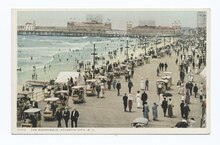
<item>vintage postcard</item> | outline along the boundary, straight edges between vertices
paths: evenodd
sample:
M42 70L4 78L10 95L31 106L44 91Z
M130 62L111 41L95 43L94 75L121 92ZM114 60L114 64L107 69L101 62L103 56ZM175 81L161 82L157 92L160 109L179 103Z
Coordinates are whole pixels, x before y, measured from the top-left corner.
M210 134L210 78L209 74L210 68L210 9L12 9L12 134Z

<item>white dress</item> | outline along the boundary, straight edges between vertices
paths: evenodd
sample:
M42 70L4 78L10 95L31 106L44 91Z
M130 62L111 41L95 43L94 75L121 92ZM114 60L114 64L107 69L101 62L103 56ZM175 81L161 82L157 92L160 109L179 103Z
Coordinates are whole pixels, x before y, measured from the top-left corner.
M164 99L163 94L160 94L159 97L159 102L161 106Z
M141 90L145 90L145 83L143 79L141 79L140 86L141 86Z
M142 102L141 98L141 94L139 93L138 92L136 96L137 108L141 108Z
M104 85L101 85L100 97L103 98L104 96Z

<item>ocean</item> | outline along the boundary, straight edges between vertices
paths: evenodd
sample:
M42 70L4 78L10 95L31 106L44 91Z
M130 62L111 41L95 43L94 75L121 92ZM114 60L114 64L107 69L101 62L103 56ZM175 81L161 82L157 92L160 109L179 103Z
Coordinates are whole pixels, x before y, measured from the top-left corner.
M44 81L48 81L51 79L55 79L60 71L76 71L77 66L76 60L87 62L87 61L92 62L93 58L92 54L94 49L93 42L95 45L97 56L101 56L106 58L107 61L108 57L108 53L114 50L118 50L120 57L125 56L124 54L126 43L126 38L116 38L94 37L75 37L53 36L46 36L24 35L17 35L17 69L21 68L21 71L17 71L17 78L18 90L21 90L21 86L23 86L27 80L32 80L32 75L34 72L33 67L37 68L35 72L38 74L38 80ZM134 45L138 43L138 39L129 38L129 52L133 51ZM98 61L98 66L106 62ZM122 46L123 48L123 52L119 51ZM46 71L44 71L44 67L46 67Z

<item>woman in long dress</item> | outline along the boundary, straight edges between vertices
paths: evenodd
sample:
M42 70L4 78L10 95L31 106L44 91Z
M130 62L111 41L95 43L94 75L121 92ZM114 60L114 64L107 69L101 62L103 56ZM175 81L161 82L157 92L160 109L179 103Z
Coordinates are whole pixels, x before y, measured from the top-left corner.
M104 98L104 88L105 88L103 83L101 83L101 89L100 94L100 98Z
M163 94L160 94L159 97L159 102L161 106L164 99Z
M168 102L168 115L171 119L173 116L173 107L175 106L173 106L171 98L170 98Z
M186 95L185 102L188 104L190 104L190 96L189 89L187 89L186 93L185 97Z
M155 103L154 102L152 109L153 119L154 121L157 120L158 115L157 110L158 105Z
M182 83L181 85L181 89L180 94L183 95L185 94L185 83Z
M145 82L142 76L140 83L141 90L145 90Z
M143 117L149 120L149 112L150 112L149 108L147 104L147 102L144 103L143 112Z
M133 103L133 96L132 98L131 94L129 94L128 99L128 104L129 112L131 112Z
M137 104L137 108L141 108L142 104L141 96L140 91L137 91L136 100Z

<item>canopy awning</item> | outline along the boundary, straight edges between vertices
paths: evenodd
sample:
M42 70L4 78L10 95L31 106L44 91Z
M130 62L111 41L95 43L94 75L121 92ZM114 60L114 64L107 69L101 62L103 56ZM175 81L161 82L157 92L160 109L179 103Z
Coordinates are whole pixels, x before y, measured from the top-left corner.
M36 113L41 111L41 109L37 108L31 108L24 111L26 113Z
M67 83L69 77L69 80L71 76L73 79L73 81L78 81L79 77L79 72L60 72L58 75L57 79L54 81L57 83Z

